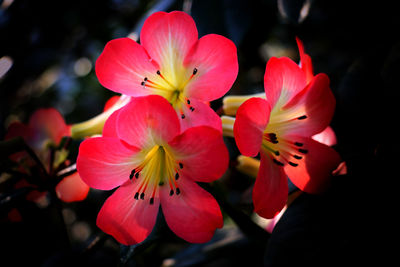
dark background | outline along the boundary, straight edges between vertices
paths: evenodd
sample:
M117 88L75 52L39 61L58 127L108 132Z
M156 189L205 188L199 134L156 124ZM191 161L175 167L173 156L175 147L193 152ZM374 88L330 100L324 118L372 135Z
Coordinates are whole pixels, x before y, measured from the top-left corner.
M7 56L13 60L12 68L0 79L0 139L4 137L8 124L16 119L26 122L34 110L41 107L56 107L70 125L90 118L102 111L104 103L114 93L104 88L98 83L94 70L95 62L108 40L139 32L144 19L153 11L183 10L190 12L197 25L200 36L210 33L222 34L234 41L238 48L239 76L229 94L245 94L263 91L263 77L267 60L272 56L290 56L295 62L299 60L295 39L297 35L304 43L306 51L312 58L315 73L325 72L330 77L332 90L337 100L336 112L331 125L337 135L338 143L335 147L347 164L348 174L335 178L329 191L319 196L303 194L291 205L276 227L273 235L256 239L234 226L219 232L211 243L220 245L207 250L205 245L191 245L174 236L160 221L155 240L136 247L122 247L110 237L104 235L95 225L96 214L109 193L92 191L84 202L41 208L33 204L19 204L23 220L15 224L0 220L0 265L10 261L10 266L25 264L48 266L92 265L99 266L125 265L130 266L160 266L165 259L173 258L177 266L267 266L303 264L322 266L389 262L392 258L395 225L397 221L395 209L396 183L399 177L396 173L398 137L397 131L400 63L400 17L394 1L369 1L237 0L199 0L187 1L177 0L143 1L138 0L58 1L43 1L14 0L8 7L4 1L0 1L0 57ZM231 168L221 183L225 199L240 212L249 213L249 208L238 200L252 181ZM226 138L233 160L237 153L234 142ZM71 160L75 157L79 141L75 141L72 147ZM71 219L64 224L55 214L62 211L64 218ZM212 108L219 109L222 100L212 102ZM88 67L82 73L75 68ZM236 218L236 222L240 227L241 219ZM239 238L228 242L233 235Z

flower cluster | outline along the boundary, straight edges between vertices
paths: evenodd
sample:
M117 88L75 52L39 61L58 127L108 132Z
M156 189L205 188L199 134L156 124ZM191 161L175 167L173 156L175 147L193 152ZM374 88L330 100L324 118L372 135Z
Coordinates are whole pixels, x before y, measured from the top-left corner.
M297 39L300 55L300 65L286 57L270 58L266 66L264 81L265 93L249 96L227 96L223 99L225 115L235 115L235 117L219 116L210 106L210 102L225 96L233 85L238 75L238 60L235 43L220 35L209 34L199 38L194 20L183 11L157 12L146 19L140 34L140 43L126 37L109 41L96 62L95 71L101 85L119 94L108 101L103 113L87 121L69 126L55 109L41 109L33 114L28 125L17 123L11 124L6 139L22 136L30 153L22 152L11 155L10 159L19 163L19 172L35 175L35 168L39 166L44 176L56 179L54 189L61 200L68 202L85 199L90 189L114 190L103 205L97 216L97 226L122 244L131 245L144 241L154 228L158 214L162 212L165 222L176 235L189 242L202 243L210 240L216 229L223 227L223 216L219 205L213 195L203 187L201 183L211 183L222 177L229 165L229 153L222 136L234 137L242 159L252 164L243 170L256 178L252 196L254 211L262 217L277 221L288 204L288 179L304 193L321 193L329 184L331 177L341 162L340 156L332 147L336 142L335 134L329 125L334 113L335 103L328 76L322 73L314 75L311 58L304 50L302 42ZM69 138L84 139L80 144L75 169L64 171L70 167L66 145Z

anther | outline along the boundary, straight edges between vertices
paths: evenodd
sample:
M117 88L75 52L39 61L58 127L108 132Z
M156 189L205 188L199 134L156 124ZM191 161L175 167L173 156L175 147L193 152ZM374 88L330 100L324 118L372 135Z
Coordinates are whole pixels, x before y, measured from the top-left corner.
M154 197L150 198L150 205L153 205L154 203L154 198L152 198Z
M185 119L185 115L183 114L181 114L181 118L184 119Z
M180 189L178 188L176 188L176 195L179 195L180 193Z
M295 142L294 145L300 147L304 146L303 145L303 143L297 142Z
M139 177L139 172L135 173L135 178L138 179Z
M179 163L180 170L181 169L183 168L183 163Z
M145 83L148 79L146 76L144 79Z
M190 107L190 110L193 112L195 109L196 108Z
M304 115L297 118L299 120L303 120L307 118L307 117L308 116Z
M145 195L143 191L140 195L140 199L144 200L144 197Z
M197 67L196 69L195 67L193 70L193 75L196 75L198 71Z
M135 174L135 169L133 169L130 174L129 178L132 179Z
M293 155L294 158L299 160L302 159L302 156L297 155Z
M143 82L142 80L141 85L144 86L145 84L144 80Z
M187 99L187 104L190 105L190 103L191 103L189 99Z
M139 192L136 192L134 196L134 197L137 201L139 197Z
M299 165L290 161L288 161L289 165L294 166L292 167L296 167Z
M163 186L164 184L163 180L162 182L161 180L159 183L159 186Z
M157 75L161 75L161 74L160 70L157 70L156 74L157 72Z
M298 151L304 154L308 153L308 150L304 149L299 149Z
M171 197L174 193L173 189L171 189L169 194Z
M280 155L279 151L275 151L274 153L277 157L278 156Z
M178 171L175 175L175 180L178 180L179 179L179 175Z
M279 166L284 166L284 164L283 163L279 161L274 158L273 161L273 162Z

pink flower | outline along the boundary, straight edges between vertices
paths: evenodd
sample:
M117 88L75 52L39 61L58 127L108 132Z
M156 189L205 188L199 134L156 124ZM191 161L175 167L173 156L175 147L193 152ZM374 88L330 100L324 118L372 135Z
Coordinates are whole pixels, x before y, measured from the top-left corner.
M103 190L117 189L106 201L98 215L97 224L103 231L111 235L121 243L129 245L141 242L149 235L155 223L160 204L166 221L171 230L186 241L195 243L208 241L212 236L216 228L222 227L223 222L220 208L211 194L201 188L196 182L211 182L219 178L227 168L229 157L220 132L208 126L198 126L182 131L178 116L169 102L160 96L150 96L133 98L126 106L112 114L106 122L102 137L89 138L81 143L77 161L77 169L83 180L91 187Z
M131 96L161 95L169 101L179 115L179 119L183 130L193 126L206 125L222 131L220 119L212 109L204 103L222 97L232 86L237 76L238 70L238 65L236 48L232 41L222 36L214 34L208 34L199 39L195 23L191 17L183 12L175 11L170 13L160 12L155 13L146 20L140 34L140 45L131 39L127 38L116 39L109 42L96 62L96 74L101 84L112 91Z
M34 151L50 176L55 175L54 171L66 160L67 155L67 151L63 150L55 150L52 160L51 149L57 147L64 136L70 136L70 127L65 122L61 114L56 109L52 108L45 109L43 108L34 112L30 118L28 125L18 122L11 123L4 139L9 139L14 137L21 136L29 147ZM90 188L82 181L77 173L64 178L56 187L57 194L61 200L65 202L78 201L85 199ZM12 154L10 158L20 164L20 171L29 173L29 170L35 163L25 151ZM26 198L33 201L40 200L47 192L41 192L34 190ZM25 181L21 181L18 186L29 184ZM33 185L31 187L37 187Z
M264 79L264 83L266 98L252 98L243 103L238 109L234 126L234 134L237 145L242 154L248 156L255 156L260 152L261 163L253 192L253 199L255 210L261 217L272 218L286 205L288 191L287 176L301 190L310 193L319 193L329 184L329 178L332 172L340 162L340 156L330 147L314 140L311 137L325 129L329 124L333 115L335 106L335 99L329 87L329 78L324 74L313 75L311 61L308 55L304 53L301 43L298 39L301 59L300 66L288 58L271 58L267 64Z

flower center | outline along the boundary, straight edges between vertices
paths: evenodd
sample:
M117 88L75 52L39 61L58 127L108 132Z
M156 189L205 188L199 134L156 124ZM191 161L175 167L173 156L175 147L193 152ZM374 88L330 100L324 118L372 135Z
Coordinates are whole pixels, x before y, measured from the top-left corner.
M163 75L159 69L156 73L157 75L156 77L155 75L153 80L151 80L146 76L141 83L142 87L148 88L155 94L160 95L167 99L175 109L179 111L183 120L185 117L183 109L184 105L186 105L192 113L194 111L194 107L190 105L190 101L185 95L185 89L187 85L193 78L198 72L198 68L194 68L192 72L188 78L183 74L178 77L180 77L179 81L175 84L171 82L168 78Z
M179 196L180 192L177 182L179 175L178 169L183 169L183 164L175 160L171 150L166 146L154 145L146 154L142 162L132 170L129 178L131 181L134 177L140 184L135 194L134 198L144 200L150 193L150 199L149 197L150 204L154 204L154 198L157 192L158 186L163 186L167 181L170 187L170 195L171 197L174 193Z
M297 167L302 159L303 159L304 155L308 153L308 150L303 143L297 140L290 140L281 136L280 136L268 127L264 132L262 143L262 149L269 154L272 158L273 162L279 166L284 166L288 164L293 167ZM304 116L297 117L291 120L303 120L307 119L307 115L302 115Z

